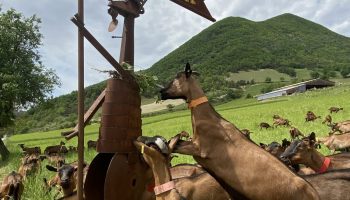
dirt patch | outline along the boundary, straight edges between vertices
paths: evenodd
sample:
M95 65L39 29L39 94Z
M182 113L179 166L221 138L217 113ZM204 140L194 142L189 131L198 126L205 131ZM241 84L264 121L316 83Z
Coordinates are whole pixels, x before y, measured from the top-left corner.
M141 106L142 113L149 113L163 110L168 109L167 106L167 105L171 104L175 106L180 105L185 103L185 101L180 99L176 100L166 100L158 103L154 102L153 103Z

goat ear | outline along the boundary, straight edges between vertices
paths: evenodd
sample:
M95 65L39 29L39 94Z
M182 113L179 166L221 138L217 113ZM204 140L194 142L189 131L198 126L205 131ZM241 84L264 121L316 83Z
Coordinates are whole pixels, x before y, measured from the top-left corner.
M46 168L50 171L52 171L57 172L57 168L54 167L49 165L46 165Z
M286 148L287 147L291 144L290 141L289 142L286 138L282 140L282 147Z
M315 140L314 141L316 140L316 136L314 132L312 132L309 136L310 141L311 140Z
M316 141L316 137L314 132L312 132L309 136L309 140L310 146L313 146Z
M185 67L185 71L184 69L187 78L191 76L192 72L190 64L187 62Z

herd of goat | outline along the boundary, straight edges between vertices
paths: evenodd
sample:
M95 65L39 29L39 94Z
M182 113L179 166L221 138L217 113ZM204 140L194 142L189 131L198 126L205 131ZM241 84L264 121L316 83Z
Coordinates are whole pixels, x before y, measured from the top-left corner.
M257 145L249 138L250 130L240 130L232 123L221 117L210 104L199 84L195 77L199 74L191 70L191 66L187 63L184 71L177 74L176 78L160 91L161 100L185 98L191 111L191 120L193 133L192 138L184 131L176 135L168 141L160 136L147 137L141 136L133 143L149 167L145 175L150 176L142 194L142 200L181 200L185 199L204 200L235 200L239 199L262 200L345 200L350 198L350 153L344 152L327 156L322 155L317 149L322 144L329 148L332 152L336 150L345 151L350 147L350 120L333 124L331 115L327 116L323 123L328 125L331 130L328 137L317 138L313 132L306 136L295 127L291 127L289 120L277 115L273 116L273 126L283 126L290 127L291 140L284 139L281 144L275 142ZM61 199L76 199L75 191L76 183L76 163L64 164L60 163L56 167L47 166L48 170L57 172L56 176L49 181L45 180L47 187L54 185L60 185L64 195ZM0 194L8 199L11 195L17 200L23 190L22 177L26 176L20 173L13 172L4 179ZM170 162L174 153L192 155L197 164L183 164L171 166ZM314 121L320 117L309 111L304 118L306 122ZM27 155L21 162L25 163L32 158L40 161L40 156ZM343 108L330 107L330 113L336 113ZM260 128L272 128L267 122L260 123ZM51 156L46 151L46 156ZM59 156L61 152L54 154ZM60 144L59 149L64 146Z
M273 115L274 127L283 125L290 128L289 132L292 140L283 139L282 144L275 142L268 144L260 143L260 147L271 154L290 168L290 170L307 180L319 193L323 199L345 199L350 198L349 191L345 194L340 191L341 189L348 190L350 185L350 153L345 152L350 145L350 143L344 146L344 143L350 141L350 120L338 123L334 123L330 120L321 123L329 125L331 129L329 136L316 139L314 131L306 137L298 128L290 126L290 121L277 115ZM141 199L151 200L152 199L174 199L178 200L185 199L202 199L223 200L236 199L232 197L216 179L199 165L182 164L171 167L172 152L181 138L189 138L188 132L182 132L168 141L160 136L149 137L145 136L141 136L134 143L136 147L142 154L145 161L151 168L155 181L153 185L154 196ZM327 156L322 155L316 148L321 148L319 144L325 144L331 151L338 150L344 152ZM309 111L305 118L307 122L313 121L321 117L316 117L314 113ZM253 143L250 138L251 133L247 128L240 131L245 138ZM329 190L322 190L325 188L322 184L332 188L338 194L329 193ZM331 107L330 112L337 112L343 108ZM265 128L265 121L259 125ZM339 138L343 138L348 135L348 141ZM325 119L331 119L330 114ZM164 189L165 188L172 188L172 190ZM154 187L156 184L160 188ZM239 197L237 199L247 199Z
M71 163L66 163L65 156L68 153L72 153L77 152L77 147L71 146L66 147L64 142L61 141L59 145L47 146L44 151L43 155L40 147L27 147L23 144L19 144L19 146L23 152L23 156L21 160L21 164L17 172L13 171L4 177L3 181L0 187L0 199L8 200L12 199L17 200L21 199L24 188L23 182L27 176L33 176L41 170L41 162L46 158L51 165L46 165L47 170L56 172L55 176L48 180L44 177L43 184L48 192L56 186L60 187L55 196L55 197L61 192L63 195L62 199L76 198L77 168L79 163L75 162ZM89 140L87 143L88 149L96 149L96 141ZM84 165L84 172L86 173L89 165Z

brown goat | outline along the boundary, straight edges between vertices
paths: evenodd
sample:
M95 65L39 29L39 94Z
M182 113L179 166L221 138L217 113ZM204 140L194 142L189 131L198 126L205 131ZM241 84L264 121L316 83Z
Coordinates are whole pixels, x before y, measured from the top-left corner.
M302 164L309 167L313 170L318 173L322 173L329 170L335 169L339 169L350 168L350 160L339 157L339 155L335 157L328 157L324 156L315 149L315 144L316 140L314 132L309 135L311 136L306 137L301 140L297 140L292 142L292 143L281 156L282 160L287 159L293 163L291 164Z
M89 140L87 143L88 149L96 149L97 145L97 141Z
M341 110L343 110L343 108L333 107L331 107L328 109L332 115L333 112L337 113Z
M323 124L331 125L332 123L332 117L329 115L327 115L322 123Z
M65 143L61 141L59 145L55 145L46 147L44 151L45 154L48 155L53 154L68 153L68 149L64 146L65 144Z
M312 111L308 111L306 115L305 120L307 122L316 120L317 118L321 118L321 116L316 116Z
M295 128L296 127L291 127L291 129L289 131L290 135L292 139L298 138L300 136L304 137L304 136L299 129Z
M57 168L58 168L64 165L65 164L65 160L64 156L57 154L51 154L51 155L46 157L51 165L53 165Z
M290 144L290 143L287 139L283 139L285 140L282 140L282 145L277 142L273 142L269 144L264 146L264 149L268 152L275 156L275 157L279 158L280 156Z
M171 177L168 160L169 159L165 156L155 148L150 147L139 141L135 141L134 143L137 149L141 152L143 157L146 162L152 169L155 181L155 186L154 190L156 195L156 200L176 200L187 199L200 200L204 199L221 200L229 200L230 196L226 192L215 179L206 172L204 172L194 177L189 177L179 178L175 180ZM169 188L165 189L161 188L166 185L173 185ZM140 140L145 140L143 139L137 139Z
M40 165L42 158L43 157L40 157L36 154L30 154L32 155L27 155L23 158L22 159L22 163L18 170L18 172L25 180L28 175L33 175L33 174L38 172L40 169Z
M269 124L265 122L261 122L259 125L261 131L262 128L269 129L267 128L272 128Z
M278 118L273 120L274 121L273 124L275 127L280 126L290 126L290 121L288 119Z
M328 125L331 127L332 131L331 133L333 133L338 132L343 134L344 133L349 133L350 131L350 120L346 120L346 121L335 123Z
M330 136L317 138L317 142L323 144L334 153L334 151L338 150L341 151L345 149L350 147L350 133L346 133L344 134L332 134L328 135Z
M1 185L0 190L0 199L9 200L20 200L23 192L24 187L22 181L23 181L23 177L20 174L13 171L9 174L10 175L5 176Z
M341 170L336 170L327 172L322 174L318 174L303 176L302 177L314 187L322 200L342 200L349 199L350 195L350 169L343 169Z
M25 147L24 144L18 144L21 148L22 149L24 154L41 154L41 148L39 147Z
M289 200L309 200L320 199L314 188L303 179L299 177L290 170L281 162L269 153L259 147L255 144L247 140L235 125L222 118L208 101L194 76L189 64L187 64L184 72L178 73L175 79L170 82L167 87L160 91L162 100L171 99L185 99L191 111L191 115L193 135L192 141L179 141L174 148L174 152L193 156L196 161L223 185L227 192L234 198L257 200L265 199L274 200L280 199ZM271 180L284 180L275 182ZM262 173L250 173L252 172L264 172Z
M51 180L47 181L44 177L44 183L48 188L49 189L52 187L57 185L61 187L63 192L64 197L60 198L60 199L69 200L77 199L77 194L76 190L77 184L77 171L78 167L77 162L76 162L69 164L65 164L62 166L58 168L48 165L46 165L46 168L50 171L57 172L55 176ZM84 177L86 174L88 169L88 165L84 165Z

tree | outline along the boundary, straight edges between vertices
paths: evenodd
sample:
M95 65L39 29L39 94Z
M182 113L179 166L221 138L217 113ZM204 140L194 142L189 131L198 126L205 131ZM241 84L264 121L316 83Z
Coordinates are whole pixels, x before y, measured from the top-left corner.
M348 78L350 74L350 67L346 68L344 68L340 71L340 75L341 74L343 78Z
M316 79L320 77L320 74L318 72L314 71L310 72L310 74L311 78Z
M28 18L25 17L20 13L12 9L2 12L0 7L0 130L3 130L7 127L13 125L16 111L22 108L26 108L44 101L52 91L55 86L60 84L59 80L53 70L45 68L41 62L38 50L41 44L42 35L39 30L40 19L34 15ZM3 159L7 158L8 152L2 141L0 143L0 149Z

